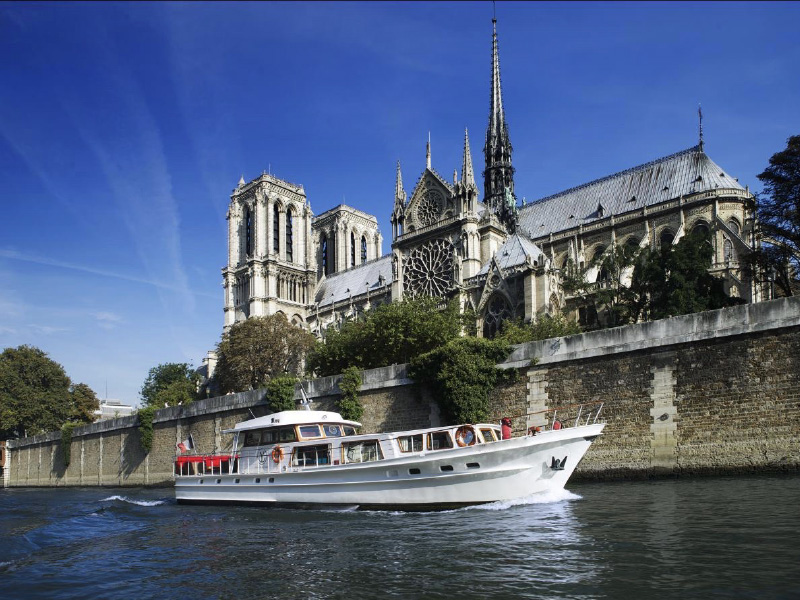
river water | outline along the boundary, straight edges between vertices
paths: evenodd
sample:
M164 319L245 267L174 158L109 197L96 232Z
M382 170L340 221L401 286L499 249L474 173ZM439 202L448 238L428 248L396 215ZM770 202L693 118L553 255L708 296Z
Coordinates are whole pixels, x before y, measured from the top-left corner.
M438 513L365 512L193 506L177 506L169 489L0 489L0 599L54 598L351 598L660 598L800 598L800 476L755 476L632 482L571 484L565 492L553 496Z

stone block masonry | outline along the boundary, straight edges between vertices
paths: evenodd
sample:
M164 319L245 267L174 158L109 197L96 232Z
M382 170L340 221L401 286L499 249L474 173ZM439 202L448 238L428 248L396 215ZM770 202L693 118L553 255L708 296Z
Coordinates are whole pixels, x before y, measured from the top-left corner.
M560 418L568 421L576 417L575 409L563 408L583 402L604 402L602 416L607 423L605 433L596 441L575 473L578 478L604 479L696 474L783 471L798 471L800 466L800 298L789 298L520 345L501 367L517 369L520 377L495 389L490 398L490 421L512 415L516 433L547 422L543 410L556 408ZM7 442L4 486L118 486L171 485L176 444L191 435L201 453L230 451L231 437L222 433L244 419L269 413L264 390L254 390L156 411L153 448L149 455L142 452L136 416L106 421L73 429L70 464L65 467L59 432ZM360 396L365 409L362 420L365 432L410 429L442 424L435 400L407 377L405 364L365 371ZM339 393L337 376L303 382L314 409L334 410Z

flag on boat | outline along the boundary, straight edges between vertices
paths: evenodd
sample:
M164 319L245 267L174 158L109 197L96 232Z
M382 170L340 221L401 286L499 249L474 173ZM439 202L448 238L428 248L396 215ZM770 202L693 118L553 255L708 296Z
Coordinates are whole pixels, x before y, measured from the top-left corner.
M178 443L177 446L178 450L182 453L187 451L194 450L195 446L191 433L188 438L182 442Z

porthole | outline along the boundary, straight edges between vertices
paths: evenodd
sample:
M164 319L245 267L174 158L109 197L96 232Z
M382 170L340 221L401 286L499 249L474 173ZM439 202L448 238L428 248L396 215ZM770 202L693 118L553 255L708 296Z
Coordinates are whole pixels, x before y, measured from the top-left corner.
M268 483L274 483L274 477L270 477L268 481L270 482Z
M239 478L235 478L237 479L234 479L234 483L236 484L240 483L240 479Z
M216 482L214 483L219 484L221 483L221 479L216 479Z
M255 478L254 481L254 483L259 484L261 481L261 479L259 478Z
M203 484L204 482L203 478L202 480L201 478L199 481L199 484Z
M449 472L453 471L453 466L451 465L442 465L441 464L440 469L442 472Z
M410 469L409 470L409 474L413 475L417 475L421 472L419 468L412 468Z
M480 468L480 467L479 463L472 462L474 463L467 463L466 466L469 469L473 469Z

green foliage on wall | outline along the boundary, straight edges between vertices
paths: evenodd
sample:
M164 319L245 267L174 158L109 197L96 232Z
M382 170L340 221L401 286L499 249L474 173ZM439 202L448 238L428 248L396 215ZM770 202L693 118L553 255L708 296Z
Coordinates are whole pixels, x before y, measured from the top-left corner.
M510 352L510 345L502 340L488 340L484 338L465 337L453 340L441 347L413 359L409 366L409 376L421 385L429 386L440 407L445 422L451 424L484 422L489 417L489 393L500 380L512 380L518 376L515 368L504 371L495 366L504 360Z
M71 460L71 450L72 432L77 423L67 422L62 425L61 430L61 446L64 459L64 466L68 467Z
M362 382L362 371L357 367L349 367L343 371L342 378L339 383L339 387L342 392L342 395L337 404L341 415L348 420L359 421L363 415L364 409L359 398L359 392Z
M268 405L271 411L276 412L295 409L295 403L294 394L297 378L291 375L282 375L270 379L266 387L267 391Z
M383 304L368 313L360 320L346 322L339 331L330 330L326 333L324 343L319 342L309 356L308 370L320 376L335 375L352 366L367 369L406 363L416 356L434 349L459 336L462 330L463 318L459 313L457 301L443 307L440 299L423 297L390 304Z
M155 406L148 406L140 409L137 414L139 419L140 442L143 449L147 455L152 450L153 436L153 423L154 415L156 410Z

